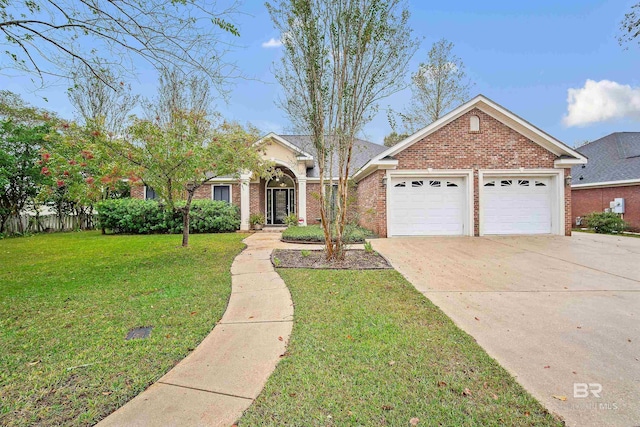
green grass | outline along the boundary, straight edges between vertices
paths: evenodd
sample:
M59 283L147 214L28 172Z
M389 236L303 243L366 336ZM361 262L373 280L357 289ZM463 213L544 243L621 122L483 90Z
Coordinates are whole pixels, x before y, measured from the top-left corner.
M468 335L455 326L449 318L417 291L395 271L358 271L284 270L279 271L291 291L295 307L294 329L287 351L260 396L239 421L239 426L408 426L411 418L419 418L419 426L506 426L558 426L563 425L552 416L533 398Z
M622 232L624 233L611 233L607 234L603 233L599 233L602 235L606 235L619 236L625 237L640 238L640 234L633 234ZM590 234L599 234L595 232L595 230L591 229L573 228L572 231L573 232L585 233Z
M0 240L0 399L0 426L57 425L72 426L91 425L119 407L159 378L186 355L208 334L225 310L230 293L231 282L229 268L233 258L243 247L242 234L192 235L190 248L179 248L180 237L173 235L127 236L101 236L97 231L46 235ZM141 326L154 326L150 338L124 341L129 329Z
M308 226L295 226L287 228L282 234L282 238L286 240L324 243L324 235L322 227L318 225L312 225ZM373 234L370 230L357 226L347 225L345 229L345 241L348 243L363 243L365 239L373 236Z

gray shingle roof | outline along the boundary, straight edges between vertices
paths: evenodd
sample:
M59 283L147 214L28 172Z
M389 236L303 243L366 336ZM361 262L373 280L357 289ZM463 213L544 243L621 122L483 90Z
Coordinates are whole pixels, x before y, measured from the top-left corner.
M572 184L587 184L603 182L636 179L640 179L640 132L616 132L577 148L576 150L588 158L588 164L575 166L572 169Z
M388 147L366 141L357 138L355 141L351 166L351 175L367 163L370 159L386 150ZM278 135L292 144L315 157L315 151L312 145L310 135ZM314 168L307 168L307 177L319 177L319 171L314 158ZM338 171L334 164L334 168L332 176L338 176Z

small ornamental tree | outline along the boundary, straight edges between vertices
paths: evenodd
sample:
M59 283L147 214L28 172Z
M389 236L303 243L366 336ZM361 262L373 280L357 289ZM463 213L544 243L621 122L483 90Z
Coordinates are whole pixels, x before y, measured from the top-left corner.
M316 155L321 190L319 194L320 209L327 259L335 260L344 258L344 236L349 200L349 187L356 137L377 112L378 101L404 88L403 77L409 60L417 48L417 41L413 39L409 25L409 13L403 0L363 0L359 1L341 0L273 0L266 4L275 27L280 31L284 49L283 59L275 74L283 89L284 97L281 104L295 127L311 135L312 147Z
M132 176L141 179L155 190L161 199L172 210L177 208L176 201L186 200L185 205L180 207L183 217L183 231L182 246L188 246L189 236L189 213L196 190L216 177L225 176L240 178L240 173L247 172L266 177L272 174L272 165L262 160L263 148L255 144L258 132L252 128L246 130L239 124L225 122L215 128L204 113L179 111L173 111L172 120L162 122L158 120L137 119L129 129L126 138L118 139L107 139L106 144L109 151L121 161L123 170L128 168Z
M108 192L109 185L114 185L110 178L110 162L101 150L100 140L105 137L97 131L86 128L73 123L62 122L56 131L49 135L47 145L42 149L41 158L38 163L41 168L42 175L50 178L50 184L44 188L40 196L41 200L53 204L63 228L63 216L70 213L74 214L77 220L76 226L81 229L86 227L88 216L92 213L94 204L103 198Z

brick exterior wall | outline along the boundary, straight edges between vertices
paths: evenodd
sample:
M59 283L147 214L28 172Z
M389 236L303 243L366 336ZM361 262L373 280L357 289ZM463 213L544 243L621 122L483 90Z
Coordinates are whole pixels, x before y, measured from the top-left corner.
M624 218L629 224L633 231L640 231L640 185L633 186L613 187L585 189L574 189L571 191L573 200L572 205L570 221L575 225L575 218L579 216L583 217L593 212L603 212L605 208L609 208L609 203L616 198L625 198L625 211Z
M394 156L398 161L398 169L474 169L474 234L479 235L478 169L516 169L520 168L535 169L552 169L557 156L485 113L478 109L474 109L460 117L402 151ZM378 171L358 183L358 193L361 213L360 224L377 232L382 236L386 236L386 213L384 200L386 192L382 184L383 171ZM571 191L565 186L565 234L570 235L571 229ZM469 132L470 115L477 115L480 120L480 132ZM363 217L363 211L372 207L376 208L376 215L370 220ZM570 169L565 169L565 176L570 173Z
M379 170L359 181L357 188L357 196L358 202L357 209L359 225L371 230L379 236L386 237L387 232L386 225L386 189L382 182L386 172L383 170Z
M226 185L226 183L222 184L206 184L197 189L194 195L194 200L199 200L203 199L210 200L212 199L212 185ZM231 184L232 190L231 203L239 207L240 205L240 184ZM145 187L142 185L136 185L131 186L131 198L140 199L144 199L144 191Z
M265 180L261 179L259 183L250 183L250 214L260 214L265 215Z
M311 183L307 182L306 208L307 212L307 224L310 225L319 224L320 212L320 204L319 200L320 188L321 188L319 183Z
M572 226L572 196L571 186L564 185L565 199L565 236L571 236ZM564 168L564 181L566 184L568 176L571 176L571 168Z
M143 185L137 184L132 184L131 187L130 193L130 197L136 199L144 199L144 194L145 188Z

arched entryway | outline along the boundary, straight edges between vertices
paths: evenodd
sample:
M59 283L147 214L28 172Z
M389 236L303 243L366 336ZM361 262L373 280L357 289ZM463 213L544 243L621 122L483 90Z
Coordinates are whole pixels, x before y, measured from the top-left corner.
M266 210L265 215L267 225L285 225L285 219L288 215L296 213L296 196L295 183L292 177L283 172L282 176L270 179L265 184L265 197L266 201L265 206Z

